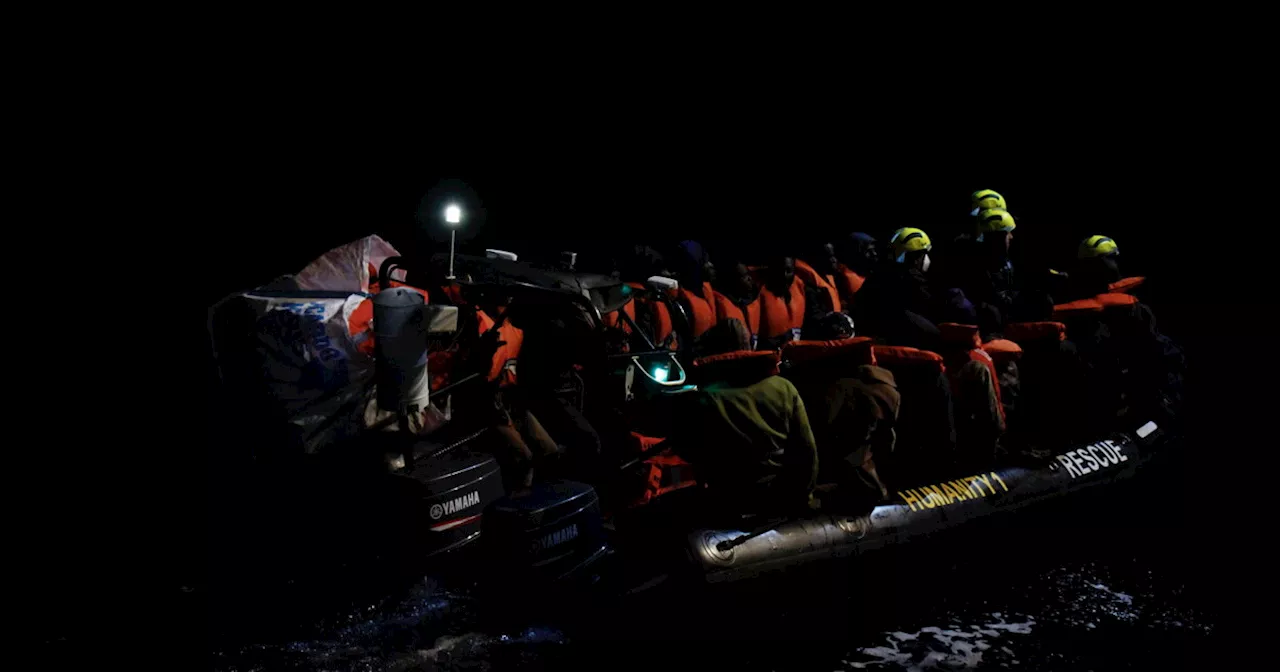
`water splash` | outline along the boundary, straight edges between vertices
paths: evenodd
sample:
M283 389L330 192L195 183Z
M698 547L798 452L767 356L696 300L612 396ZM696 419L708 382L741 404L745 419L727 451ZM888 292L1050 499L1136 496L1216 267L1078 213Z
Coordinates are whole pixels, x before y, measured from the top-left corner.
M1007 647L994 648L993 640L1012 635L1030 635L1036 622L1033 618L1011 622L1004 619L1001 613L995 611L983 625L970 625L971 632L934 626L923 627L914 632L897 631L886 633L886 645L860 648L857 653L872 660L858 661L842 660L850 669L899 669L913 671L931 669L975 669L984 664L984 659L990 655L1012 659L1012 651Z

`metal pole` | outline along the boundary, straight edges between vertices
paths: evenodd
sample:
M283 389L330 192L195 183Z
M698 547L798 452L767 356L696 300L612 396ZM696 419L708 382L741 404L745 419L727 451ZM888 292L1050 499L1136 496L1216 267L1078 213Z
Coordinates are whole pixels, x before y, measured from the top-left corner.
M451 229L450 263L448 279L452 280L455 279L454 270L454 254L456 234L456 229Z

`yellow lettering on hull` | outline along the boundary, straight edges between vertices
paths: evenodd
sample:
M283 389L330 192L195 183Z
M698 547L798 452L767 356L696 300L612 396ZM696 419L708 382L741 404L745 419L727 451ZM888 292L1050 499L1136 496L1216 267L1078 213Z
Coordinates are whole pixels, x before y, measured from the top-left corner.
M922 486L898 492L899 497L909 506L911 511L935 508L973 499L980 499L999 492L1009 492L1009 487L996 472L988 472L951 481L942 482L938 484Z

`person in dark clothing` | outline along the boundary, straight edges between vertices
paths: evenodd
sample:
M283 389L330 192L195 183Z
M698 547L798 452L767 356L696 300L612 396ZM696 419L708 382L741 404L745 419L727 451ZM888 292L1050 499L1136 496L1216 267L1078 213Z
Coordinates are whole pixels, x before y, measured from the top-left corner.
M508 319L524 331L524 339L517 361L518 378L515 394L519 406L531 412L555 441L565 448L556 458L558 463L546 470L559 476L594 482L599 474L602 445L601 434L588 418L593 412L586 391L603 385L599 379L584 380L582 373L599 376L606 370L604 358L606 352L602 330L596 329L591 318L577 304L566 302L527 304L513 303L508 310Z
M1155 317L1150 307L1140 302L1132 305L1108 307L1097 321L1081 320L1080 325L1088 328L1081 337L1081 349L1089 364L1096 388L1114 393L1109 408L1101 409L1099 416L1136 413L1156 418L1175 409L1181 400L1185 363L1181 348L1157 329ZM1077 264L1071 274L1071 300L1084 299L1110 292L1110 285L1122 278L1118 263L1119 251L1114 239L1095 234L1081 242L1077 254Z
M671 265L682 286L688 287L691 291L696 290L700 296L704 283L714 283L716 279L716 268L710 255L700 242L692 240L686 240L679 243L673 253L674 261Z
M839 239L833 247L832 256L837 264L834 274L836 285L846 306L846 311L851 312L857 294L861 289L866 280L879 264L879 255L876 240L866 233L856 232L845 238Z
M895 427L901 402L893 374L884 368L864 364L851 369L827 358L793 365L786 375L796 386L810 413L810 422L819 451L819 477L818 496L824 509L846 513L862 513L888 497L888 490L882 480L874 458L890 461L896 440Z
M931 264L929 254L932 244L927 234L920 229L908 227L896 231L889 241L891 257L868 278L860 291L854 307L854 319L860 333L880 337L895 345L903 345L934 350L939 337L934 315L938 306L926 275Z
M1006 322L1025 320L1033 313L1042 312L1045 295L1038 292L1021 296L1019 283L1010 254L1016 222L1012 215L1002 208L981 210L974 218L976 231L972 237L963 237L957 240L953 263L945 270L948 283L960 289L976 308L979 325L985 338L998 333Z
M869 276L879 263L879 249L876 239L868 234L860 232L854 232L843 241L841 245L837 245L837 251L842 262L851 270L864 277Z
M1065 302L1091 297L1108 292L1111 284L1120 280L1123 276L1119 267L1119 253L1117 245L1113 239L1098 234L1087 238L1079 244L1076 263L1070 273L1068 293L1063 298Z
M871 365L861 365L852 376L838 379L826 389L824 406L828 415L816 423L823 474L839 485L847 486L843 496L837 496L835 501L855 505L874 504L887 498L889 493L877 469L873 456L878 455L888 460L893 452L896 440L895 427L902 402L893 374L886 369Z

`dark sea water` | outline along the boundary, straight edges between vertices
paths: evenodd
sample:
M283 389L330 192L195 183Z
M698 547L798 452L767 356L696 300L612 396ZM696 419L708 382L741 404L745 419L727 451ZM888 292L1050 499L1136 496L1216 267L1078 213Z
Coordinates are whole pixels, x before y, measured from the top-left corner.
M1015 520L984 524L850 561L818 563L781 575L713 589L688 587L673 580L638 595L608 599L567 593L539 601L488 601L471 585L425 578L406 586L369 592L348 607L311 612L286 606L256 607L249 603L220 617L243 622L272 622L273 626L250 633L212 621L210 670L429 670L671 668L712 665L751 670L913 670L998 669L1017 670L1197 669L1218 659L1220 627L1208 552L1186 542L1196 536L1196 514L1181 495L1177 473L1127 487L1123 493L1073 500L1018 514Z

